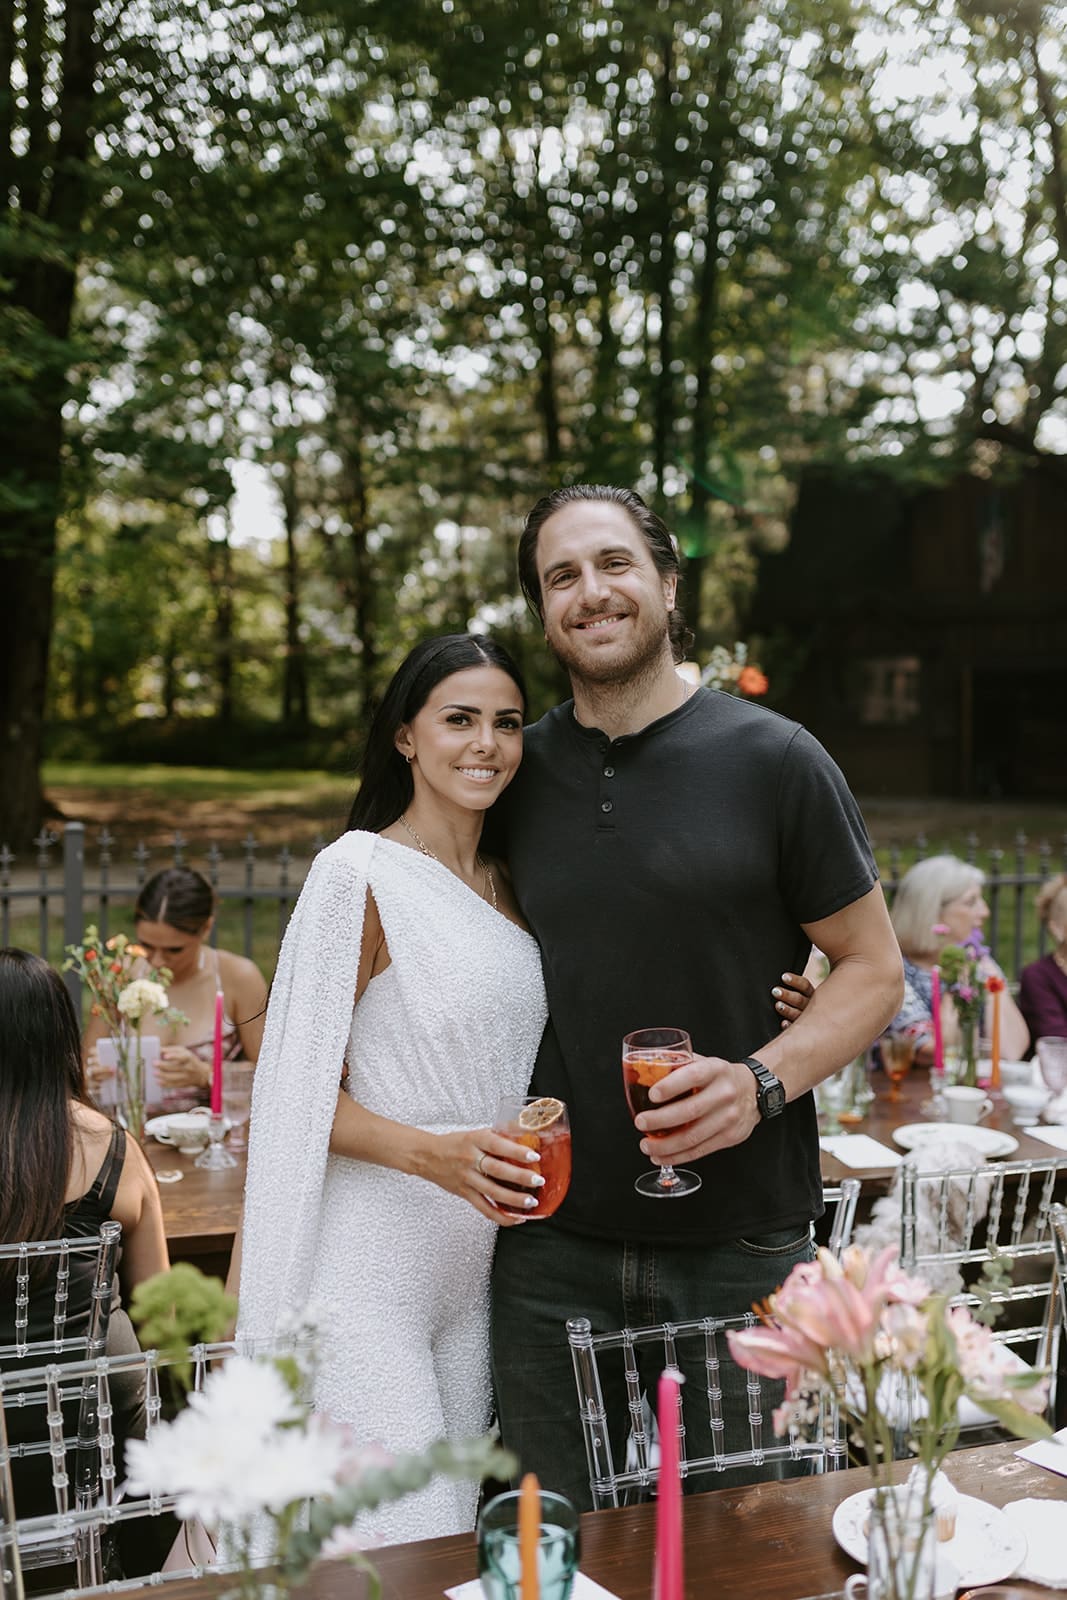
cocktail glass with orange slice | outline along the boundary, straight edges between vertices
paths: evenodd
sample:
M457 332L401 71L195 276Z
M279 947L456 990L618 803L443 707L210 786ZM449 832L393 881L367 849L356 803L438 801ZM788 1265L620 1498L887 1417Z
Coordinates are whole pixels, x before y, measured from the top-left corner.
M691 1061L693 1052L689 1035L683 1030L671 1028L639 1029L625 1036L623 1043L623 1077L627 1101L632 1118L657 1107L648 1097L651 1087L675 1070ZM635 1181L635 1190L644 1195L657 1198L675 1198L694 1193L701 1188L701 1179L694 1171L675 1168L665 1161ZM655 1139L657 1135L647 1134L648 1139Z
M570 1183L572 1162L570 1124L565 1102L554 1097L515 1096L502 1098L493 1126L496 1131L538 1153L540 1174L545 1180L541 1188L533 1191L515 1186L522 1196L536 1194L537 1204L528 1210L516 1207L526 1219L538 1219L553 1215L565 1197Z

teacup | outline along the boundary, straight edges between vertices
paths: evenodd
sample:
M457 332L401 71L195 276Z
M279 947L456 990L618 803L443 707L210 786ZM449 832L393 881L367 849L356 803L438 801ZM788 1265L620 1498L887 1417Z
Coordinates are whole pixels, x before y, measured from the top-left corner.
M1000 1061L1001 1082L1003 1086L1032 1086L1034 1076L1033 1065L1030 1061Z
M196 1112L170 1114L166 1121L166 1138L184 1154L194 1155L205 1149L209 1138L208 1119L205 1114Z
M1037 1122L1050 1099L1049 1091L1045 1087L1031 1084L1007 1084L1003 1090L1004 1098L1010 1107L1014 1123L1018 1125L1029 1125Z
M950 1121L963 1124L975 1125L993 1109L993 1102L982 1089L957 1085L946 1087L943 1091L947 1117Z

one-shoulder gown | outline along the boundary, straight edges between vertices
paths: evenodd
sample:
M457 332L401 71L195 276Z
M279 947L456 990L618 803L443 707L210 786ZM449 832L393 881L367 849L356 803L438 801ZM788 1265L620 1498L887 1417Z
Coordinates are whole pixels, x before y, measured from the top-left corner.
M240 1300L240 1331L259 1337L276 1332L294 1314L308 1309L320 1332L316 1407L351 1426L357 1439L393 1450L420 1449L441 1436L468 1437L484 1432L490 1417L488 1326L489 1269L497 1228L470 1205L427 1181L367 1162L329 1154L327 1143L344 1062L348 1064L347 1093L372 1112L434 1133L489 1125L502 1094L524 1094L547 1014L537 944L437 861L375 835L353 832L322 852L314 863L287 932L272 992L252 1109ZM374 1513L360 1529L386 1543L471 1529L478 1493L473 1485L435 1481L427 1489ZM391 960L352 1009L367 889L374 895Z

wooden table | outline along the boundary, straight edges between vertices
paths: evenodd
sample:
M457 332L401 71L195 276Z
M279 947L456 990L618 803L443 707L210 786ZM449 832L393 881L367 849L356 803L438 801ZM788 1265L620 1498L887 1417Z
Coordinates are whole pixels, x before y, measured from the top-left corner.
M846 1576L859 1569L835 1544L830 1525L834 1506L870 1483L866 1471L856 1470L818 1477L710 1492L686 1498L684 1516L687 1600L704 1600L717 1593L727 1600L798 1600L805 1596L839 1594ZM622 1600L647 1600L651 1592L655 1508L647 1505L586 1515L582 1520L582 1570ZM476 1577L476 1549L473 1535L461 1535L370 1551L382 1579L383 1600L441 1600L444 1590ZM1015 1443L955 1453L947 1465L958 1490L998 1505L1023 1497L1063 1500L1067 1523L1067 1479L1023 1462L1015 1454ZM317 1568L302 1592L306 1600L366 1600L365 1583L346 1566L332 1563ZM221 1580L167 1583L169 1600L203 1600ZM148 1600L159 1591L144 1589L132 1592L131 1600ZM1048 1597L1049 1591L1019 1583L1021 1592Z
M900 1150L893 1142L893 1132L904 1125L925 1121L920 1106L930 1098L929 1072L915 1069L902 1084L900 1102L894 1103L888 1100L888 1082L882 1074L875 1074L872 1080L877 1096L863 1122L849 1131L866 1134L891 1148ZM1032 1137L1013 1123L1009 1106L1001 1101L981 1123L982 1127L1009 1133L1018 1140L1018 1149L1009 1159L1028 1161L1064 1157L1065 1153ZM837 1184L845 1177L858 1177L865 1188L884 1189L892 1178L895 1168L889 1166L862 1170L848 1168L825 1150L820 1157L824 1182Z
M206 1273L225 1278L235 1233L240 1216L245 1180L245 1152L236 1152L238 1166L220 1171L206 1171L195 1166L195 1159L148 1137L143 1145L155 1172L181 1171L182 1178L175 1182L159 1182L166 1236L172 1262L189 1261Z
M149 1138L144 1146L155 1171L180 1170L184 1176L179 1182L160 1184L166 1234L172 1260L189 1260L205 1271L224 1277L241 1209L245 1176L245 1157L239 1152L239 1167L216 1173L195 1168L194 1160ZM899 1104L888 1102L888 1085L876 1080L877 1097L863 1123L856 1129L892 1147L892 1131L904 1124L923 1120L920 1107L929 1096L928 1073L915 1071L903 1085ZM1061 1154L1013 1125L1007 1105L998 1107L981 1125L1010 1132L1020 1141L1015 1159L1036 1160ZM855 1172L824 1151L821 1162L824 1181L833 1184L848 1176L859 1177L866 1190L883 1190L896 1170L892 1166Z

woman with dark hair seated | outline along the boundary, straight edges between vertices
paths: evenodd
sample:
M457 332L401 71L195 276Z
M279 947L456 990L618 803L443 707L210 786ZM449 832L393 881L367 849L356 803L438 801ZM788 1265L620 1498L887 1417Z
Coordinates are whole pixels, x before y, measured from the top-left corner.
M188 1019L161 1031L157 1019L146 1018L141 1032L163 1038L157 1074L164 1093L164 1108L172 1112L208 1102L211 1083L216 994L223 994L223 1060L255 1064L261 1044L267 992L263 977L254 961L208 944L216 913L216 895L204 875L183 865L157 872L142 886L133 910L135 933L150 969L168 968L172 975L168 988L172 1005ZM93 1018L85 1031L84 1047L90 1084L96 1088L105 1074L96 1061L95 1044L107 1031L106 1022Z
M169 1267L158 1188L146 1158L137 1144L89 1103L85 1086L75 1008L61 978L43 959L19 948L0 948L0 1243L93 1237L107 1220L117 1221L123 1230L118 1280L125 1296L140 1282ZM48 1455L12 1461L18 1516L50 1514L55 1508ZM87 1260L71 1259L66 1336L74 1337L88 1327L93 1271ZM48 1338L54 1325L55 1271L31 1281L26 1336L30 1341ZM144 1431L143 1399L136 1384L112 1385L119 1437ZM15 1263L0 1263L0 1345L15 1344ZM108 1354L136 1352L138 1342L116 1291L109 1325ZM8 1433L20 1438L19 1427L41 1428L42 1417L7 1414Z
M1059 874L1043 885L1036 898L1037 914L1053 940L1053 948L1043 956L1025 966L1020 974L1019 1007L1030 1031L1032 1046L1043 1037L1067 1038L1067 875Z

